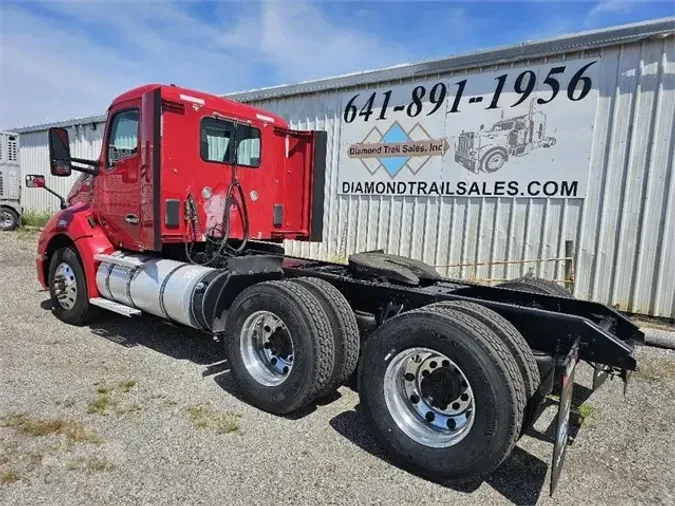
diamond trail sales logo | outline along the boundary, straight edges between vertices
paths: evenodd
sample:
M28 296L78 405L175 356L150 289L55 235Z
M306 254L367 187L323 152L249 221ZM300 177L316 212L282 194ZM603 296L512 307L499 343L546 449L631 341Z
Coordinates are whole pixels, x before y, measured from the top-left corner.
M420 124L416 123L408 133L396 120L389 129L383 134L377 126L373 127L362 142L350 145L348 151L349 159L359 159L372 176L382 168L393 178L405 167L415 176L433 156L443 156L450 147L446 139L433 139Z

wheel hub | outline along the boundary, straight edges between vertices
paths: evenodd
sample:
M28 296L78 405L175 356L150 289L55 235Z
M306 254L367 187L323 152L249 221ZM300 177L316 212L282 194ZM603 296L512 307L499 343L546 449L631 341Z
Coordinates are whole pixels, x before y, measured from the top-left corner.
M77 282L73 271L69 264L62 262L57 267L54 276L52 284L56 298L60 306L67 310L72 309L75 305L77 299L78 291Z
M475 414L475 403L472 389L466 377L456 364L446 356L434 350L426 348L412 348L401 352L392 359L385 373L384 386L385 401L392 417L399 427L411 438L421 444L432 447L447 447L456 444L466 436L472 427Z
M246 367L255 380L266 386L276 386L284 382L288 376L293 366L294 351L291 336L284 322L274 313L267 311L257 311L249 316L245 321L240 334L241 355Z
M9 211L2 211L0 215L0 221L2 224L4 229L5 228L9 228L13 225L14 219L12 215Z

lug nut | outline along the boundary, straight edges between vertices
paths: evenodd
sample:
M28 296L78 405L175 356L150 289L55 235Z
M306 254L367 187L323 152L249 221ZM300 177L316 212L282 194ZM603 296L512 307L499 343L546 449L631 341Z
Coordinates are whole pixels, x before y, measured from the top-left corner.
M452 409L454 410L458 410L460 407L461 406L459 402L458 404L457 402L452 404Z
M404 375L404 379L409 382L415 381L414 380L415 378L413 374L411 373L407 373Z
M413 404L417 404L420 400L419 396L418 396L414 394L410 396L410 400Z
M448 429L453 430L456 428L456 422L454 419L450 418L449 418L446 423Z
M275 357L274 356L271 360L271 364L274 365L276 365L277 361L277 358Z
M265 349L269 349L271 345L270 344L269 342L265 342L263 346Z
M263 328L265 332L271 332L271 327L269 325L265 325Z
M427 370L423 370L422 372L422 376L425 377L427 377L429 375L429 371Z
M286 366L284 366L283 370L283 374L288 374L289 370L290 369Z
M433 362L429 362L431 363L429 364L432 369L437 367L437 362L435 361L431 361Z
M426 413L425 417L427 421L432 422L435 420L435 414L432 412L430 411Z
M469 395L465 393L460 396L460 399L465 402L469 399Z
M443 360L442 362L442 366L447 368L448 366L449 368L450 362L447 360Z

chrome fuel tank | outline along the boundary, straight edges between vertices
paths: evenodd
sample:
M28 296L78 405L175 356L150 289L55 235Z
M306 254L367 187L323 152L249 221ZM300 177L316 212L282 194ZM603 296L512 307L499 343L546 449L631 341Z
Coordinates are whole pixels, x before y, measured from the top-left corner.
M165 259L136 254L123 254L119 252L108 258L115 260L104 260L98 268L96 277L97 287L102 296L128 306L136 308L154 315L178 322L194 328L203 328L195 317L194 304L201 304L201 298L204 294L204 281L207 277L212 278L216 269Z

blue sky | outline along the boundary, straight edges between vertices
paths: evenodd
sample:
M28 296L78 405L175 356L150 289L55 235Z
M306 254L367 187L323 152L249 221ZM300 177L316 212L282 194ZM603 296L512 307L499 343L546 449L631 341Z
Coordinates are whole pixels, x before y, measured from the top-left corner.
M165 82L216 93L222 93L295 82L399 64L563 34L675 15L675 1L615 0L461 2L450 1L340 2L300 0L246 1L77 0L0 0L0 128L14 127L103 113L113 97L131 87L150 82Z

